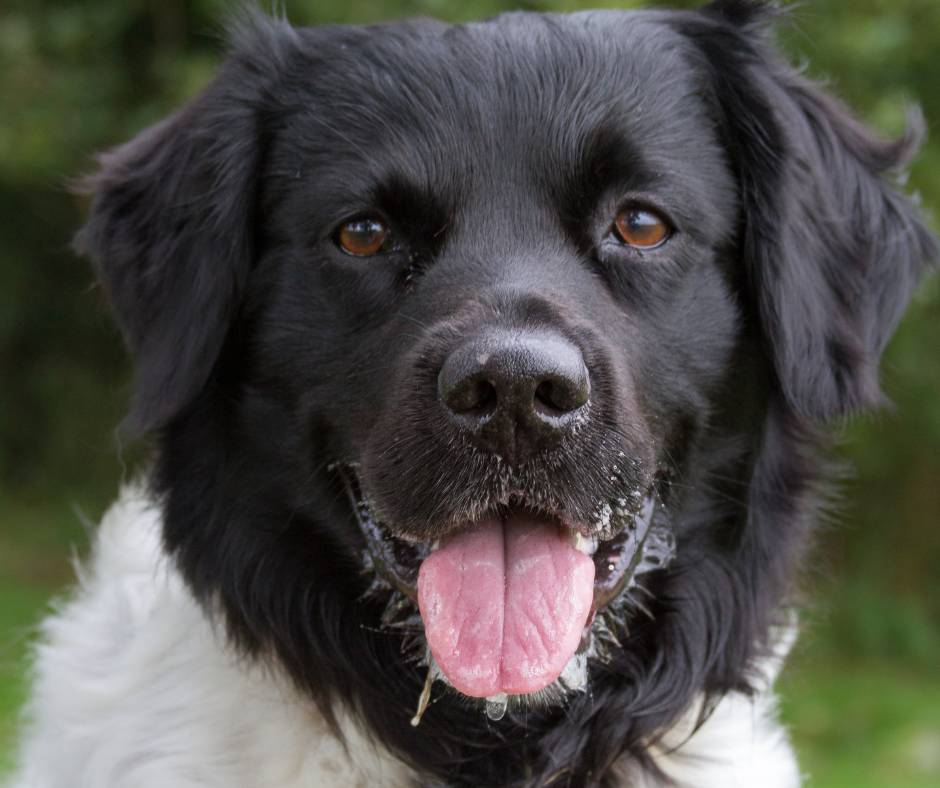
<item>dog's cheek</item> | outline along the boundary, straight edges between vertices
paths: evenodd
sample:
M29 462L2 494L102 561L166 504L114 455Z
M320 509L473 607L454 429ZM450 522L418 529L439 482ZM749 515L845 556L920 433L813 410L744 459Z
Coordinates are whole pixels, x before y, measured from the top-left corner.
M388 524L412 526L426 522L437 496L436 482L443 469L450 469L454 462L453 458L448 459L446 422L436 400L435 380L430 370L416 364L415 353L409 353L396 360L393 353L387 353L382 365L388 371L371 383L367 416L349 426L360 464L360 474L366 494L375 513Z
M641 407L651 424L657 425L658 437L661 441L679 420L700 420L713 409L713 401L726 382L729 368L735 364L735 351L740 335L742 319L733 294L716 267L705 263L686 276L662 308L644 314L639 331L641 350L634 375Z
M292 413L298 429L325 430L333 435L337 459L349 459L358 434L369 435L396 350L394 339L380 335L380 314L368 310L355 286L340 298L325 280L324 268L294 249L274 251L263 258L251 280L246 304L233 337L231 375L234 389L246 387L263 390Z

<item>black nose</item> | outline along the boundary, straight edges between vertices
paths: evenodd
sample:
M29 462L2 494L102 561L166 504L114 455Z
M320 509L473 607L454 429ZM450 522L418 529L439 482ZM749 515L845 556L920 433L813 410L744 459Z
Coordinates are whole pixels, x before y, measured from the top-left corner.
M505 330L488 332L460 346L447 357L438 376L439 395L454 423L469 435L480 448L497 453L512 463L521 463L537 452L556 444L570 431L585 412L590 392L589 374L580 350L564 337L554 333Z

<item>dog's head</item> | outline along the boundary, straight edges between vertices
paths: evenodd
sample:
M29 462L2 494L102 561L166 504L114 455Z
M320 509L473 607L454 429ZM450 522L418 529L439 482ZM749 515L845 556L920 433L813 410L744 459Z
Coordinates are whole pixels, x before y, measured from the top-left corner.
M327 709L335 697L360 710L384 741L426 772L481 783L564 772L573 781L598 779L625 749L637 748L699 694L741 688L784 596L801 543L812 468L805 453L819 424L878 402L877 361L935 245L912 207L888 182L916 145L916 130L898 142L879 142L838 104L782 62L768 42L758 4L727 1L690 13L517 14L459 28L426 21L365 28L293 29L283 22L256 19L236 31L233 53L213 83L187 107L104 158L80 247L92 256L138 364L132 426L160 435L156 488L164 496L166 543L199 598L224 614L233 638L252 653L272 656ZM421 688L428 644L435 670L452 684L417 732L406 725ZM460 696L495 696L490 715L500 717L502 696L537 694L540 706L512 706L494 726ZM524 744L507 732L507 726L526 727Z

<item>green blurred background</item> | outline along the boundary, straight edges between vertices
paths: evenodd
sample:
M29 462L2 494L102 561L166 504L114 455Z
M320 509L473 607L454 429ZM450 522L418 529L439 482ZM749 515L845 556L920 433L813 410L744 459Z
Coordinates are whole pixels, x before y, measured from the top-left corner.
M65 191L66 180L90 168L92 152L125 140L201 88L219 60L218 29L226 4L210 0L87 0L78 2L6 0L0 12L0 773L9 766L19 706L25 696L26 656L34 624L73 577L69 557L87 550L87 530L113 496L135 452L121 449L114 431L127 396L128 364L87 266L69 253L69 237L80 223L82 205ZM810 604L804 618L804 634L782 682L784 716L791 725L810 786L940 786L940 452L940 276L919 292L886 357L882 379L897 407L840 428L838 452L853 468L841 485L841 512L824 525L814 566L805 578ZM921 194L928 211L940 209L940 0L806 0L780 34L786 48L886 134L900 131L906 105L919 101L936 134L911 171L910 186ZM626 7L634 3L470 0L294 0L285 6L293 23L366 22L422 14L463 21L511 8L566 10L603 5ZM695 6L683 1L653 5Z

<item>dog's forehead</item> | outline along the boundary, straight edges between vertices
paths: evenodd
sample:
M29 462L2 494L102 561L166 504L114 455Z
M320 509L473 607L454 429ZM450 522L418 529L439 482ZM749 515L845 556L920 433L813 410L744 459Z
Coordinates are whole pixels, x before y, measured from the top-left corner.
M281 147L311 167L349 165L372 167L377 178L388 161L410 173L423 173L429 183L478 175L486 179L507 168L531 163L544 173L582 156L586 142L602 131L641 147L651 167L665 172L697 159L711 140L701 75L695 71L688 41L662 22L662 15L634 11L566 15L508 14L486 22L457 26L421 21L337 31L309 31L308 44L313 55L301 79L293 81L300 96Z

